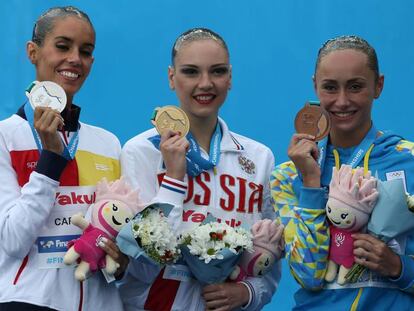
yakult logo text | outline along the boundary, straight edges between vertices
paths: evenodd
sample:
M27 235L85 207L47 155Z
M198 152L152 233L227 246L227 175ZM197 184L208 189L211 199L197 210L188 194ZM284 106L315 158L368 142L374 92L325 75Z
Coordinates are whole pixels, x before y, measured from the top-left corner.
M77 193L73 191L66 194L61 194L61 192L57 192L56 195L56 202L60 205L66 205L85 204L89 205L95 202L96 197L96 193L90 194L77 194Z
M207 216L205 214L197 212L194 210L185 210L187 211L183 211L183 213L182 218L184 222L188 222L201 223L204 221ZM232 227L237 227L241 225L241 221L231 218L233 219L228 220L224 220L226 224ZM217 222L221 223L223 219L217 218ZM208 212L207 215L209 214Z

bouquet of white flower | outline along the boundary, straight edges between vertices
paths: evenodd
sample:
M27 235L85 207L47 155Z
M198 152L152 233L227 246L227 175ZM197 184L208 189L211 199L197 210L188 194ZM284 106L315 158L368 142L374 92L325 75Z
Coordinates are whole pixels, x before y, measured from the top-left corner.
M155 203L146 207L143 211L139 213L122 229L117 238L117 244L122 252L136 259L143 256L151 261L161 265L174 263L180 255L180 251L177 239L168 222L167 217L173 206L165 203Z
M233 270L238 261L240 256L244 250L251 252L253 251L252 237L251 232L243 228L233 228L224 223L211 222L194 228L183 235L181 249L183 257L192 273L200 282L209 284L221 282L227 278Z
M410 209L413 204L413 198L408 195L405 191L404 184L402 179L393 179L395 180L383 181L378 182L379 199L373 211L367 227L369 233L387 243L400 236L405 235L414 230L414 218ZM350 283L354 283L358 281L368 269L358 264L354 264L354 265L345 277Z

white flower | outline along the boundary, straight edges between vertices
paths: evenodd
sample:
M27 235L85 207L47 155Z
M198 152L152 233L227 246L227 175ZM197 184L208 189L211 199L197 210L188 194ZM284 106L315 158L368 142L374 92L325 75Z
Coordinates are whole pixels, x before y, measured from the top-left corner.
M141 215L141 217L133 220L132 230L133 230L134 237L148 256L158 263L163 264L174 262L179 256L180 252L177 239L173 233L170 226L167 221L167 219L159 209L150 209L144 211Z
M253 251L252 236L250 231L240 228L235 229L225 223L212 222L207 224L201 225L190 230L183 234L183 242L188 248L191 254L197 256L207 264L214 259L224 259L222 251L226 249L237 255L242 250Z

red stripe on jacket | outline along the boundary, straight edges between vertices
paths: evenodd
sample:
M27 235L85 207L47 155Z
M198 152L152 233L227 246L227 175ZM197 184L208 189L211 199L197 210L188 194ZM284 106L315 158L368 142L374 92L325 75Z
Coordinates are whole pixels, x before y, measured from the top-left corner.
M158 275L151 287L146 301L144 306L145 310L158 311L171 311L178 289L180 285L180 281L168 279L164 279L163 276L165 268L163 268Z
M39 160L39 154L38 150L26 150L22 151L11 151L10 154L13 169L14 169L17 175L18 182L19 186L23 187L29 180L30 174L36 169L38 158ZM60 180L60 186L78 186L79 184L78 168L77 166L76 159L69 161L62 174Z

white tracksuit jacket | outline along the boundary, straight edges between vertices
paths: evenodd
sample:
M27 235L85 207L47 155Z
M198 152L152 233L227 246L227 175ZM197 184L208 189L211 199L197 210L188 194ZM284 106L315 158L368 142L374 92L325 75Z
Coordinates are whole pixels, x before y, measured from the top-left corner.
M202 222L208 212L232 226L243 224L249 227L262 218L274 218L274 213L270 202L269 179L274 163L274 157L269 148L255 141L229 131L223 120L219 119L223 133L222 138L220 160L216 169L205 171L195 178L186 177L184 182L164 177L165 171L161 154L147 138L157 135L156 129L149 130L133 138L126 143L121 154L121 163L122 173L133 187L140 187L140 198L145 202L155 200L175 204L174 212L182 215L182 221L177 220L177 226L184 229ZM167 271L132 260L122 281L119 285L122 299L127 310L180 310L193 311L206 309L201 295L202 287L194 278L171 279L167 278ZM248 278L245 282L252 294L247 310L259 310L271 300L280 278L280 262L263 278Z
M37 262L37 240L40 230L48 220L56 200L62 203L63 208L67 205L73 208L83 207L88 208L93 196L80 194L81 189L93 187L104 175L109 181L120 177L119 158L121 150L118 139L112 134L102 129L81 123L79 134L79 142L75 160L69 161L51 152L43 151L40 156L30 128L21 109L18 114L0 122L0 303L15 301L33 304L59 310L72 311L87 311L102 310L115 311L122 310L122 303L117 289L113 283L107 284L100 271L82 283L75 280L73 267L58 269L39 269ZM51 220L57 227L67 225L67 219L57 218ZM64 194L65 189L69 189L68 193Z

